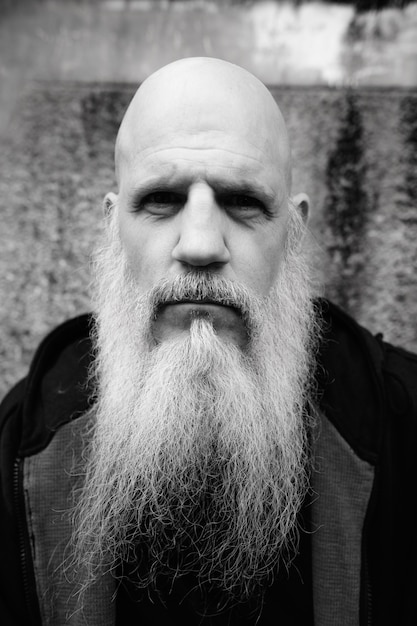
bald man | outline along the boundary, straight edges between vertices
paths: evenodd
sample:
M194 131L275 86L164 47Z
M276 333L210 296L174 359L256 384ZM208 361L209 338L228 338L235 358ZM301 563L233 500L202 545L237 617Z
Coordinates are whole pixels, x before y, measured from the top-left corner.
M94 315L76 318L59 327L41 345L27 378L10 393L2 407L1 505L2 509L1 624L128 626L135 624L182 625L264 625L303 626L416 624L417 613L412 600L416 582L416 557L413 506L417 401L417 358L374 338L335 306L318 297L304 243L310 199L303 193L292 193L289 139L282 115L267 88L244 69L218 59L198 58L179 61L162 68L143 83L128 108L117 138L115 155L118 190L109 190L104 200L105 236L95 252Z

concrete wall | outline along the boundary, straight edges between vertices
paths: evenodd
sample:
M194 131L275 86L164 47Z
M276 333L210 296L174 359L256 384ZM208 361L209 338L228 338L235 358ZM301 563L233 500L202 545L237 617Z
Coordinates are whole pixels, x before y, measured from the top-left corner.
M389 340L417 349L417 215L416 196L417 92L412 90L373 90L347 91L325 88L273 87L272 92L281 106L289 124L294 154L294 190L307 190L313 201L312 233L319 253L327 294L374 331L383 331ZM2 203L2 236L0 248L1 384L3 390L24 373L32 353L42 336L58 322L89 309L88 286L88 256L101 227L101 200L106 191L114 188L113 145L119 122L134 89L131 85L83 84L34 85L15 113L14 141L0 152L0 196Z
M294 190L306 190L313 199L312 232L328 295L376 332L383 331L388 339L417 350L416 302L417 298L417 174L417 2L410 2L403 11L357 14L352 5L265 1L242 3L201 0L147 2L143 0L57 1L0 1L0 395L25 371L35 348L46 332L69 316L88 310L88 258L101 224L101 201L105 192L114 186L113 145L120 119L137 83L155 68L180 56L213 55L241 64L273 86L273 92L287 117L294 147Z

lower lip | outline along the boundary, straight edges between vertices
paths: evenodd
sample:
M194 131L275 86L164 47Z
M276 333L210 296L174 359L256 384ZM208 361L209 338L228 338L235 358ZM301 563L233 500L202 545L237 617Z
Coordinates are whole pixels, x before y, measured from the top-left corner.
M157 318L170 319L171 323L182 320L182 324L188 327L189 321L195 317L206 317L210 319L214 322L216 321L236 324L236 321L240 316L237 310L232 307L210 302L180 302L168 304L161 308Z
M235 343L243 345L247 340L245 326L241 316L238 310L232 307L210 302L175 302L164 305L159 311L154 322L154 336L157 342L161 341L166 337L173 336L183 332L189 332L193 320L199 318L206 319L210 322L217 333L221 336L236 338Z
M188 301L184 302L173 302L168 304L163 307L163 309L172 309L176 308L184 312L194 311L198 312L217 313L220 311L229 310L235 312L237 315L237 311L232 307L218 303L214 302L194 301Z

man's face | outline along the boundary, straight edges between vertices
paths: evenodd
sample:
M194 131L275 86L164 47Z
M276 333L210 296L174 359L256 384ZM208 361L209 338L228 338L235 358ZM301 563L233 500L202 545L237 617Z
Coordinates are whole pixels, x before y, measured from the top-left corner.
M266 136L220 115L215 115L205 107L196 107L171 118L164 128L154 123L137 131L133 127L128 149L124 153L119 172L120 193L117 202L121 242L140 292L145 293L162 279L170 280L181 274L194 270L214 272L225 278L238 281L260 297L266 296L276 280L284 253L288 221L287 193L283 168L278 155ZM177 303L164 307L155 323L155 339L161 341L188 330L190 315L201 314L210 317L219 335L230 339L239 345L245 342L244 330L235 311L229 307L207 302L203 303Z

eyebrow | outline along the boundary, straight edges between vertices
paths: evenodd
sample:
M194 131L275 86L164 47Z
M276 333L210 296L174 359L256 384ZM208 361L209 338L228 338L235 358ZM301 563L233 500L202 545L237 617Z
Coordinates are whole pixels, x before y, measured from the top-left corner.
M223 195L234 194L245 195L257 198L258 199L269 205L273 205L279 199L276 194L275 194L264 186L256 182L249 182L246 180L237 181L221 180L212 185L208 183L213 188L216 195Z
M246 179L229 180L224 178L207 176L205 180L216 196L232 194L247 195L258 199L269 206L280 205L282 201L281 193L276 194L265 186L255 181L249 181ZM171 191L186 195L190 186L196 181L191 181L187 175L181 176L174 175L170 176L155 176L134 187L129 195L132 203L136 202L140 199L151 193L158 191Z

